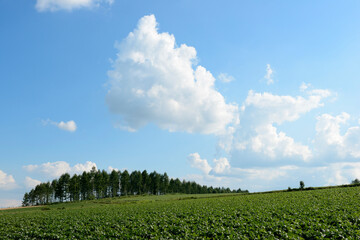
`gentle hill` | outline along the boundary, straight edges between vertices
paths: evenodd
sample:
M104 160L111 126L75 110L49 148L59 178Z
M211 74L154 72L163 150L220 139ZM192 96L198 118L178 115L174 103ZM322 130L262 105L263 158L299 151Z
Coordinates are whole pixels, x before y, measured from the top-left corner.
M0 212L0 239L67 239L71 238L82 239L142 239L146 238L185 239L220 239L224 238L237 239L273 238L284 239L305 239L326 238L330 239L351 238L356 239L360 234L360 187L339 187L306 191L289 191L258 194L174 194L155 196L132 196L68 203L60 203L33 208L15 209Z
M58 202L69 202L108 198L120 196L148 194L157 195L162 195L170 193L201 194L216 193L247 193L247 190L244 191L239 188L238 190L230 190L230 188L224 188L201 185L193 181L189 181L169 178L167 173L161 174L154 171L149 174L146 170L142 171L134 171L130 173L126 170L122 172L118 170L112 170L110 174L106 170L99 171L95 167L89 172L84 172L80 175L75 174L71 176L67 173L61 175L59 179L54 179L52 182L40 183L28 193L24 194L22 206L26 206L45 205Z

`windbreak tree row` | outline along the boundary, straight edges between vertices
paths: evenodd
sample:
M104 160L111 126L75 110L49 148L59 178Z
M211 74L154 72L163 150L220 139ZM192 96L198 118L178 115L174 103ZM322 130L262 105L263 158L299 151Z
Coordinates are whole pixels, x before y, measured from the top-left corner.
M247 192L240 189L231 191L229 188L217 188L202 186L194 182L176 179L170 179L166 173L160 174L155 171L149 174L145 169L143 172L138 171L134 171L130 174L127 170L121 171L112 170L110 174L104 170L101 171L94 168L89 172L84 172L80 175L75 174L71 176L67 172L51 182L41 183L29 192L24 194L23 202L23 206L27 206L48 204L56 202L62 202L88 200L129 195L151 194L156 195L171 193L180 193L193 194L214 193Z

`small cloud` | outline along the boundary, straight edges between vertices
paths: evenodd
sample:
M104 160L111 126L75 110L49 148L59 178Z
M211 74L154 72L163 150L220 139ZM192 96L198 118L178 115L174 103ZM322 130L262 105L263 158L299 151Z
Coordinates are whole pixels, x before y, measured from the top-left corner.
M63 130L72 132L76 131L77 127L76 123L75 122L71 120L72 121L65 122L61 121L61 122L57 124L58 127Z
M31 178L27 176L25 179L24 183L26 187L26 188L30 189L35 187L41 183L41 181L34 179Z
M114 0L37 0L36 3L35 7L37 11L41 12L50 11L52 12L62 10L71 11L77 9L84 8L88 8L88 9L100 7L100 6L105 4L109 5L109 6L113 4Z
M213 161L215 165L215 167L213 169L214 172L217 173L223 173L230 170L231 167L229 161L228 162L227 158L223 157L224 158L214 159Z
M75 122L72 120L66 122L62 121L58 122L52 121L48 119L49 120L44 120L42 121L43 125L47 125L50 124L58 127L59 129L71 132L75 132L77 130L77 126Z
M123 131L134 132L138 131L137 130L137 129L132 128L128 126L122 124L122 123L118 123L114 125L114 127L119 129Z
M71 168L70 164L64 161L60 161L56 162L49 162L38 165L27 165L22 167L28 172L34 172L43 174L48 177L59 177L63 174L65 173L74 174L80 174L85 171L87 172L91 170L94 166L97 170L97 168L96 164L90 161L88 161L84 164L77 164L72 167Z
M9 175L4 172L0 170L0 190L9 190L13 189L17 187L17 185L12 175Z
M266 69L266 75L263 77L267 80L267 84L269 85L274 83L274 80L272 79L273 71L271 68L270 64L265 65L267 66Z
M226 83L228 83L234 81L235 79L233 76L229 75L226 73L221 73L218 75L218 79L223 82Z
M302 92L306 90L310 87L311 87L311 86L310 82L309 84L302 82L301 87L300 85L300 89Z
M111 166L109 166L107 170L107 172L111 173L113 170L118 171L120 170L118 168L114 168Z
M197 153L193 153L188 156L188 160L191 166L191 167L199 169L205 173L206 174L208 174L211 170L211 168L206 159L201 159L199 154Z

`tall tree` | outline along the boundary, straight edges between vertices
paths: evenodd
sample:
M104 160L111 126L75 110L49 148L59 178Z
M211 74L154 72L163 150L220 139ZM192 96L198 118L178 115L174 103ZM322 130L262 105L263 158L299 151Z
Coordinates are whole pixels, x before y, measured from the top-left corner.
M88 197L90 190L90 179L88 173L84 171L81 176L80 181L80 187L81 199L84 200L88 199Z
M133 171L130 175L130 190L132 194L141 194L142 190L142 175L140 171Z
M162 194L166 194L168 190L169 186L169 178L166 172L164 174L160 176L160 191Z
M127 170L125 170L121 175L121 195L127 195L130 189L130 178L129 174Z
M101 175L101 189L102 195L101 193L102 198L104 198L108 197L109 193L109 174L104 170L102 170Z
M96 198L98 199L102 198L102 175L99 169L95 174L94 177L94 186L96 194Z
M115 197L119 195L118 194L120 189L120 171L112 170L111 175L110 173L109 181L111 197Z
M142 192L148 194L150 190L150 179L148 174L146 170L144 170L141 175L142 175Z
M56 193L60 200L60 202L66 201L69 197L69 190L70 176L68 173L64 173L66 174L61 175L58 182L57 189Z
M56 196L56 192L58 181L59 180L55 179L51 182L52 198L52 203L53 201L55 202L57 198Z
M70 201L79 201L80 199L80 177L76 174L74 174L70 179L69 183Z
M29 206L30 205L30 201L29 194L27 193L25 193L23 198L22 205L23 206Z
M155 171L151 173L150 172L149 178L150 176L150 191L155 195L159 194L160 182L160 175Z

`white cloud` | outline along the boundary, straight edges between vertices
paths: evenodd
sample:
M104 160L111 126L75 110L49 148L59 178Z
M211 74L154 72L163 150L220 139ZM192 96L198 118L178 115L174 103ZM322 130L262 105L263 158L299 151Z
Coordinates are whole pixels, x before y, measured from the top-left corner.
M302 82L301 87L300 85L300 90L303 92L309 88L310 86L311 88L311 84L309 84Z
M88 161L84 164L77 164L72 167L71 168L70 164L64 161L60 161L56 162L49 162L38 165L29 165L23 166L24 169L29 172L34 172L42 174L46 176L47 177L51 177L55 178L59 177L63 174L65 173L74 174L80 174L84 171L90 171L93 167L97 168L95 163Z
M75 122L71 120L72 121L65 122L61 121L61 122L57 124L58 127L63 130L72 132L76 131L77 127L76 123Z
M120 170L118 168L114 168L111 166L109 166L107 170L108 173L111 173L113 170L118 171Z
M299 156L306 160L310 159L312 155L311 151L308 146L303 145L294 141L294 139L288 136L283 132L279 132L271 123L266 125L261 125L255 128L256 135L250 139L249 145L254 152L258 153L262 153L271 158L282 157L288 157Z
M31 177L26 176L24 183L26 188L31 189L35 187L41 183L41 181L35 179L29 178Z
M15 199L1 199L0 197L0 208L8 208L17 207L21 206L22 203L21 200Z
M299 187L299 181L304 179L306 186L322 186L348 184L353 180L357 178L360 179L360 162L350 162L326 163L322 166L315 167L311 165L307 166L285 165L277 167L258 167L240 168L231 166L227 158L213 159L213 166L212 168L206 159L202 159L202 164L207 165L212 169L208 172L204 172L203 175L189 175L187 179L193 179L202 183L203 184L210 184L220 186L228 186L235 188L249 189L251 191L260 191L280 189L285 189L289 186L293 188ZM196 166L192 165L192 167L199 168ZM197 153L197 157L201 158Z
M351 183L352 180L357 179L355 178L360 179L360 162L336 162L338 163L333 163L327 164L324 166L314 168L313 172L314 171L315 171L317 176L318 176L324 180L324 185L328 186L347 184ZM304 172L309 171L308 169L304 169Z
M77 130L77 126L75 122L72 120L65 122L64 121L56 122L49 120L42 121L43 125L45 125L50 124L58 127L59 129L71 132L75 132Z
M213 159L213 166L212 168L206 159L202 159L198 153L194 153L189 155L188 159L190 163L191 167L200 169L206 175L217 177L225 177L240 178L238 179L245 178L250 178L248 179L256 178L270 180L280 177L285 175L286 171L295 170L298 168L295 166L289 165L276 168L240 168L232 167L229 162L227 158L223 157L218 159Z
M336 100L337 95L338 94L327 89L313 89L311 84L310 83L308 84L303 82L300 87L300 91L303 92L304 92L309 95L315 95L325 98L332 96L333 98L334 96L333 100Z
M199 169L205 173L206 174L210 172L211 168L206 159L201 159L199 154L197 153L193 153L188 156L188 160L191 166L191 167Z
M0 190L9 190L13 189L17 187L15 180L12 175L9 175L4 172L1 169L0 171Z
M316 108L323 106L322 100L328 96L324 91L319 90L313 92L306 97L299 96L295 97L274 95L270 93L257 93L250 91L241 109L241 123L234 133L230 148L227 144L228 149L241 152L247 150L272 159L278 159L298 157L307 162L312 156L312 153L309 147L297 142L291 137L286 135L286 133L279 131L275 125L280 125L286 122L292 122L300 118L300 116Z
M93 8L98 7L102 4L106 4L110 5L115 1L113 0L37 0L35 8L40 12L49 11L55 11L62 10L71 11L75 9L86 8Z
M105 99L111 112L122 116L122 128L136 130L150 122L154 123L164 130L194 132L208 134L218 134L224 131L228 125L238 120L238 107L234 104L227 104L223 96L214 87L215 78L204 67L195 65L197 59L195 48L182 44L178 46L175 42L175 37L168 33L159 33L154 15L149 15L140 19L137 28L126 37L117 47L119 51L116 60L113 64L113 69L108 72L110 88Z
M256 122L267 122L281 124L287 121L294 121L298 119L301 115L306 113L316 108L323 106L322 100L325 98L323 95L313 94L305 98L301 96L294 97L290 96L284 96L274 95L270 93L254 93L253 91L249 91L249 93L245 101L244 105L245 109L249 109L253 112L251 114ZM256 120L257 116L260 119Z
M272 79L273 71L271 68L270 64L267 64L266 67L266 75L263 77L267 80L267 84L269 85L274 83L274 80Z
M227 158L223 157L225 158L214 159L213 161L215 165L213 169L212 170L216 173L223 173L230 170L231 167L229 162Z
M346 130L345 134L341 135L340 129L342 125L346 124L349 119L350 119L350 115L344 112L343 113L335 117L329 114L323 114L317 118L316 131L316 138L315 143L319 152L324 153L336 153L339 157L344 158L349 157L356 158L360 158L360 126L351 127Z
M235 79L233 76L229 75L226 73L221 73L218 75L218 79L223 82L226 83L236 80Z

